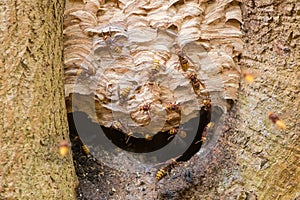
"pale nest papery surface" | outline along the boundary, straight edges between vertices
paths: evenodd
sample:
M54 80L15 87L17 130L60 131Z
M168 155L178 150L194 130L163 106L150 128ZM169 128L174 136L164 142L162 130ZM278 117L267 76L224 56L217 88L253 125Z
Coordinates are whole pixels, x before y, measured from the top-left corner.
M161 130L168 130L197 116L197 112L203 105L202 101L209 96L212 100L212 104L220 104L225 99L236 99L240 76L240 68L235 62L243 47L240 28L241 16L239 1L228 0L206 1L144 1L140 0L126 1L108 1L88 0L83 2L73 1L68 1L65 13L64 31L65 94L67 99L69 111L84 111L94 120L107 127L114 126L118 121L123 125L119 128L126 132L131 131L155 133ZM190 68L186 71L182 70L177 53L180 49L188 55ZM188 76L191 73L195 73L198 79L205 84L205 87L200 87L200 91L195 92ZM170 103L178 103L182 108L181 115L166 112L166 106ZM151 108L147 111L139 109L145 104L149 104ZM154 60L158 60L158 64L154 70Z

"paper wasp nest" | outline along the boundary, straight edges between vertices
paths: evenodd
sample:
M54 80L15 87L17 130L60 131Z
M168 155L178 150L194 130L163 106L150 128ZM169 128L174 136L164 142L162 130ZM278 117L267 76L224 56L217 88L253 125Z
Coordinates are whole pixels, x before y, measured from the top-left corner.
M186 122L197 115L197 111L204 105L205 100L211 99L212 104L218 104L219 99L236 99L240 72L235 60L242 50L242 45L240 28L241 16L239 1L229 0L225 1L221 0L214 1L202 0L187 0L183 1L175 0L168 1L164 0L155 1L131 0L110 1L100 0L88 0L83 2L73 1L67 2L64 24L64 53L65 75L65 92L69 111L84 111L94 120L107 127L115 127L125 132L156 133L162 130L169 130L173 127Z

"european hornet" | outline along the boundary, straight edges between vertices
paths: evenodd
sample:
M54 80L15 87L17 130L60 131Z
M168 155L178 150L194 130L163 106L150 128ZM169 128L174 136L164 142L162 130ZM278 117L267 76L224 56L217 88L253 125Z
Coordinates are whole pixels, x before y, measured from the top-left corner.
M172 135L177 134L179 130L177 126L176 128L172 128L169 130L169 134Z
M272 122L273 123L279 128L283 130L287 129L286 128L286 127L285 123L281 120L280 119L278 115L273 112L269 112L268 115L268 117Z
M157 171L155 176L157 181L159 181L165 176L169 173L170 173L171 170L176 167L177 164L178 166L178 162L174 159L172 159L169 164L168 162L166 165L162 167Z
M181 51L181 50L177 52L177 55L179 59L180 65L183 71L186 72L189 67L190 67L188 59L185 53L183 52L185 51Z
M130 139L133 134L133 132L128 130L125 126L122 125L119 121L115 121L112 125L111 127L114 129L115 129L119 131L123 132L123 133L125 136L125 144L129 144L128 143ZM122 131L125 130L124 132Z
M118 95L121 101L125 101L128 97L130 93L131 89L131 86L128 86L121 90L119 85L118 87Z
M210 107L211 109L211 100L207 98L202 101L202 102L205 107L205 108L207 111Z
M87 145L82 145L81 147L83 151L86 155L90 155L90 150Z
M188 74L188 80L189 78L191 82L194 90L198 90L200 89L200 85L204 88L206 88L204 84L197 78L197 74L193 72L192 72Z
M127 145L128 143L130 138L133 134L133 132L128 132L127 134L126 132L127 138L125 142Z
M133 132L129 131L131 132L126 133L126 138L127 136L125 143L125 144L129 144L128 143L133 134ZM152 140L152 136L149 134L145 134L145 140L149 141Z
M96 74L96 70L94 69L90 69L90 68L86 70L82 69L78 69L76 73L77 77L79 75L84 75L82 74L87 75L85 74L90 75L95 75Z
M181 138L185 138L187 136L187 132L183 130L182 130L178 127L174 127L170 129L169 132L170 137L167 139L169 140L175 136L175 135L179 135Z
M149 75L149 81L153 83L154 81L155 83L156 77L156 76L159 72L161 68L161 66L158 59L154 59L154 61L153 61Z
M153 62L151 69L152 74L158 73L160 69L160 67L159 60L155 59Z
M255 78L253 74L248 72L243 72L243 76L245 81L249 83L253 83Z
M167 175L168 171L167 173L168 167L166 166L164 167L163 167L157 171L155 176L157 181L160 181L163 177Z
M64 140L60 142L59 149L59 153L62 157L66 156L66 155L69 151L70 145L68 141Z
M146 140L148 141L152 140L152 136L149 135L151 134L146 134L145 137Z
M150 84L154 84L154 83L156 80L155 74L151 73L149 75L149 82Z
M150 111L151 103L144 103L143 105L139 106L139 111L148 112Z
M108 47L118 53L121 53L122 51L122 49L123 45L115 41L115 39L112 39L112 34L110 30L109 31L105 33L103 32L102 31L100 36L101 36L105 42L107 46ZM112 57L110 50L109 52L110 56Z
M166 106L166 110L169 111L180 112L181 111L181 107L179 103L177 105L176 101L175 103L170 103Z
M207 139L208 130L212 128L214 125L214 123L213 122L209 122L206 126L204 130L200 141L205 142Z
M89 75L91 76L96 74L96 69L91 67L92 68L83 69L78 65L74 63L72 64L77 68L78 68L76 72L76 74L77 76L82 75Z
M175 136L179 131L179 128L178 127L174 127L169 130L170 138L169 136L168 140Z
M122 130L123 126L119 121L114 121L111 125L111 127L117 130Z

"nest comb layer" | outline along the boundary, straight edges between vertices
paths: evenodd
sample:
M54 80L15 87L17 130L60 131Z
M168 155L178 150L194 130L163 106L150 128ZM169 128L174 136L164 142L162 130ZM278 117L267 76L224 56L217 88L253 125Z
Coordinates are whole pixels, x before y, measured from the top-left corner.
M125 132L153 133L168 130L197 116L198 111L204 105L202 101L209 98L220 97L224 99L236 99L240 75L240 71L234 59L242 52L241 30L240 32L241 13L238 1L229 0L223 1L219 0L215 1L199 0L195 1L163 0L158 1L126 0L116 1L89 0L82 2L68 0L65 12L64 29L65 95L66 93L68 111L83 111L89 114L92 119L107 127L113 126ZM180 111L166 109L171 105L176 105L180 107Z

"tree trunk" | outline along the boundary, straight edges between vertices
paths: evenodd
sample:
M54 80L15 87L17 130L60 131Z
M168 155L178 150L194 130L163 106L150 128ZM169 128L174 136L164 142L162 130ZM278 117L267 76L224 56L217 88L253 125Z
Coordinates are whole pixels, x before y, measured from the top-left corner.
M1 101L0 108L2 115L0 122L1 137L0 144L0 199L75 199L74 190L76 183L75 175L70 153L63 158L59 155L58 150L59 143L64 139L68 140L68 134L63 85L62 56L62 21L64 1L13 1L0 2L0 12L1 28L0 35L1 45L0 63L1 77L0 81L1 93Z
M245 48L243 56L241 60L241 66L254 72L258 76L253 84L242 83L238 106L239 108L237 119L237 130L229 139L237 148L237 163L239 164L244 187L256 193L258 199L291 199L300 198L300 162L299 158L300 154L300 136L299 138L300 126L299 116L300 104L299 88L300 84L300 74L299 70L300 64L300 36L299 27L300 11L300 4L298 0L284 1L277 1L246 1L244 5L244 14ZM277 113L286 123L287 127L285 131L275 127L266 117L270 111Z

